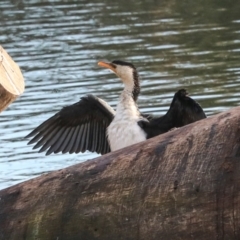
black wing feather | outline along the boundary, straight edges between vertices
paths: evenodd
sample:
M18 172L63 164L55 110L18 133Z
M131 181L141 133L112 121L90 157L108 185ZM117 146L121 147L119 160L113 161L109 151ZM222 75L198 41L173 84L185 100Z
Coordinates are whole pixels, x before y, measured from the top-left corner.
M77 140L77 135L79 131L79 126L77 126L72 135L72 138L70 139L69 150L70 155L71 154L75 152L74 150L75 148L75 143Z
M33 149L41 147L40 152L47 151L47 155L60 152L67 153L65 152L73 153L84 152L87 150L103 154L110 152L110 149L106 134L106 130L113 119L115 114L114 110L104 101L101 99L92 95L88 95L81 98L80 101L72 105L65 107L53 116L41 124L25 137L32 138L28 144L36 143Z
M52 144L48 144L48 149L46 155L49 155L54 152L55 153L61 152L65 147L65 146L67 143L65 140L65 138L68 133L67 128L61 128L59 132L61 133L57 135L56 135L53 140L53 143Z
M175 94L169 109L165 115L158 118L152 118L149 122L145 121L141 121L137 124L147 133L147 138L150 138L166 132L174 128L182 127L183 126L205 118L207 118L203 110L199 104L194 100L187 95L187 91L184 89L179 89Z

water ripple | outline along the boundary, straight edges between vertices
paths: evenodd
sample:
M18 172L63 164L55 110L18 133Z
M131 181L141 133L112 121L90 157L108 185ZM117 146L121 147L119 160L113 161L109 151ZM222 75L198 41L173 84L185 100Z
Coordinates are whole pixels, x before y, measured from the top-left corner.
M96 157L97 154L90 153L67 155L58 154L45 157L44 153L38 154L36 150L32 150L24 136L46 119L54 114L63 107L79 100L80 96L91 93L103 98L115 108L119 94L122 89L122 84L113 74L104 69L98 69L97 60L108 60L121 59L133 62L137 67L140 73L142 89L139 101L139 107L141 111L160 115L166 112L175 91L180 88L185 87L202 106L209 116L239 105L240 79L240 43L239 6L212 6L212 0L205 6L194 3L189 10L185 11L184 2L166 1L157 2L152 0L146 1L128 1L121 4L113 1L98 2L76 1L72 0L64 1L41 1L37 0L23 1L2 0L0 6L1 27L0 42L22 69L26 83L26 89L23 95L1 114L0 125L0 165L0 188L6 187L50 171L58 169Z

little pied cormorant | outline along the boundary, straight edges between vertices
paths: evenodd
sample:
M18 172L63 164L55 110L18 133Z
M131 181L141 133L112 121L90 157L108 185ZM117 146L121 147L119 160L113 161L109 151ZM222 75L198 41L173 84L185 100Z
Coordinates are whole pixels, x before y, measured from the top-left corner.
M140 90L139 77L136 69L132 63L116 60L110 63L99 62L98 65L112 70L122 81L124 85L124 89L122 92L115 112L112 107L103 100L93 95L88 95L81 98L79 102L64 108L44 122L29 134L25 137L34 137L28 144L36 143L33 149L41 147L40 152L47 151L46 155L59 152L66 153L76 153L88 151L104 154L140 142L168 131L173 128L182 126L197 121L206 117L200 105L187 95L186 89L182 89L176 92L169 109L165 115L158 118L152 118L149 116L145 119L140 112L136 103Z

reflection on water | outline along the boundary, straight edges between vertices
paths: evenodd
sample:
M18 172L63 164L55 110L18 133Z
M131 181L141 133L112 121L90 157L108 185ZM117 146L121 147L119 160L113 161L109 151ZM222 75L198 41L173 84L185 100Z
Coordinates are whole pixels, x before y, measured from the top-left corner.
M133 62L140 72L142 87L139 105L142 112L149 112L159 115L165 113L176 90L185 86L195 99L199 101L208 116L239 105L240 77L240 4L224 0L218 1L180 1L174 0L157 2L153 0L131 1L116 2L108 0L100 2L96 0L90 3L84 0L80 1L69 0L57 1L33 0L25 1L1 0L0 7L1 26L0 33L0 42L22 69L26 82L26 92L4 112L0 115L0 188L4 188L44 173L61 168L93 158L98 155L92 153L65 155L60 154L47 156L32 150L23 137L42 122L66 105L76 102L83 94L92 93L104 99L115 107L122 85L115 76L104 69L100 69L96 64L98 60L110 60L119 59Z

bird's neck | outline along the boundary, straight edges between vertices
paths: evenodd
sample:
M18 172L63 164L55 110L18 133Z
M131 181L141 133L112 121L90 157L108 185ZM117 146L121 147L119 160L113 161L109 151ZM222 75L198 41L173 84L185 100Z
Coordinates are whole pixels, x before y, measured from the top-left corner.
M136 101L140 92L139 80L138 77L137 72L132 76L134 77L130 78L126 76L126 78L122 78L122 82L124 83L124 89L121 94L117 108L116 114L115 118L128 119L134 119L139 118L140 114Z
M117 106L117 109L115 118L120 118L124 120L133 119L139 118L140 114L137 104L135 99L137 99L137 96L134 97L133 94L134 87L128 86L130 85L125 85L125 87L120 96L119 102Z
M139 94L140 92L140 88L139 81L137 73L131 79L127 78L126 79L122 79L122 81L124 84L124 89L121 95L121 96L130 97L132 98L134 102L136 102Z

